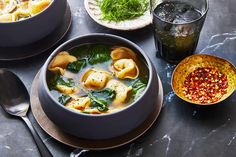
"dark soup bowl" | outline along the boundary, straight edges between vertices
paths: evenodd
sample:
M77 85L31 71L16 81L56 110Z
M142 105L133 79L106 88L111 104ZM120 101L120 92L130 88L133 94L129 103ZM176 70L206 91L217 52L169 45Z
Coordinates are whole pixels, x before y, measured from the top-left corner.
M59 27L60 24L64 18L65 12L66 12L67 2L66 0L52 0L50 4L44 9L41 11L30 17L27 17L23 19L12 22L0 22L0 47L17 47L27 45L33 43L42 39L51 33L55 28ZM19 17L21 17L21 13L19 13ZM21 2L24 3L26 2ZM20 49L19 52L20 54Z
M66 132L80 138L91 139L107 139L123 135L131 131L140 125L150 114L156 108L156 104L159 86L158 81L158 77L154 67L150 60L142 49L132 42L128 40L118 36L107 34L91 34L77 37L66 42L57 48L49 57L41 69L38 89L40 102L45 113L56 125Z

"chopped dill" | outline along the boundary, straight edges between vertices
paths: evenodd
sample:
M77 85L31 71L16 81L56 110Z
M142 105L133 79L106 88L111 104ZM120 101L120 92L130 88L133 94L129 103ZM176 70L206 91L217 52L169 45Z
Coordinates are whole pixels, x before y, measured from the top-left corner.
M147 11L149 5L148 0L97 0L97 2L101 10L103 17L104 20L109 20L113 21L118 22L135 18L143 15L145 11Z

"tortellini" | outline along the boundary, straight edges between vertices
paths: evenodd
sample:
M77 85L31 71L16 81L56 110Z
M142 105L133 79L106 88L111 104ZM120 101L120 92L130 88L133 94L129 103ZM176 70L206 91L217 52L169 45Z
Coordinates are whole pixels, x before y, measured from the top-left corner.
M90 108L91 104L91 99L88 97L83 97L73 96L70 101L66 104L64 105L67 107L71 109L79 110L85 112L83 113L95 114L99 114L103 113L96 108Z
M57 85L56 87L59 92L69 95L69 94L73 94L77 92L78 90L78 88L74 87L70 87L63 85Z
M119 79L127 79L125 78L132 79L136 79L139 75L139 69L136 63L137 59L136 60L136 55L131 49L124 47L116 47L111 53L111 57L113 61L112 66L111 64L111 69Z
M136 79L139 75L139 70L135 62L131 59L120 59L116 61L113 64L112 68L114 71L117 77L121 79L125 79L127 78L132 79Z
M69 63L73 62L77 60L77 58L69 54L68 52L64 51L62 52L61 52L55 57L54 58L50 63L48 69L49 70L57 74L63 75L65 73L65 69Z
M101 89L105 87L106 85L106 84L111 77L111 74L109 72L102 70L92 68L92 69L87 70L82 77L81 81L86 88L97 89Z
M123 83L117 80L113 79L111 79L107 84L107 86L106 87L111 89L114 90L115 90L116 94L116 96L114 100L114 103L124 103L126 100L128 96L128 94L132 89L132 87L129 87L127 86Z
M5 15L0 15L0 22L11 22L13 17L12 16L11 14L3 14Z
M30 0L29 2L29 6L28 6L29 8L29 12L32 14L30 15L34 15L37 14L41 12L47 7L48 7L51 2L51 0Z
M31 17L41 12L47 7L49 6L52 1L53 0L0 0L0 22L13 22L28 18L29 17Z
M76 98L71 98L73 99L69 101L65 106L72 109L83 110L87 108L89 108L91 103L90 98L86 97L80 97Z
M112 60L127 59L132 59L136 61L137 60L136 55L131 49L124 47L116 47L116 49L115 47L111 53L111 56Z

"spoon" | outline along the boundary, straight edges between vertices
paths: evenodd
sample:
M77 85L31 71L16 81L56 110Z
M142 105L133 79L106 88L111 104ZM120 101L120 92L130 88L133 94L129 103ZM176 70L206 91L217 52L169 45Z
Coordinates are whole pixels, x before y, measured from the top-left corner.
M6 112L10 114L11 115L21 117L27 125L36 143L40 153L42 157L52 157L52 155L45 145L44 144L39 136L36 132L32 125L27 116L27 112L29 108L29 96L28 92L26 88L22 82L15 74L11 72L6 69L0 69L0 104Z

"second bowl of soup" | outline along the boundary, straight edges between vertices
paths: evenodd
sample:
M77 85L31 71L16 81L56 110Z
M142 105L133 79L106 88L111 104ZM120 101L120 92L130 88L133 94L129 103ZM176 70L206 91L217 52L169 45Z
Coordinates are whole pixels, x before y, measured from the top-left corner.
M66 132L81 138L92 139L104 139L116 137L124 134L132 130L142 123L153 110L156 106L155 105L158 93L158 84L156 71L149 59L141 49L133 43L123 38L117 36L105 34L92 34L75 38L58 47L48 59L41 70L39 86L39 98L42 105L43 109L49 118Z
M52 32L58 27L59 27L64 18L66 12L67 4L67 0L0 0L0 41L0 47L14 47L27 45L35 42L40 40L44 38ZM5 53L4 51L0 53Z

